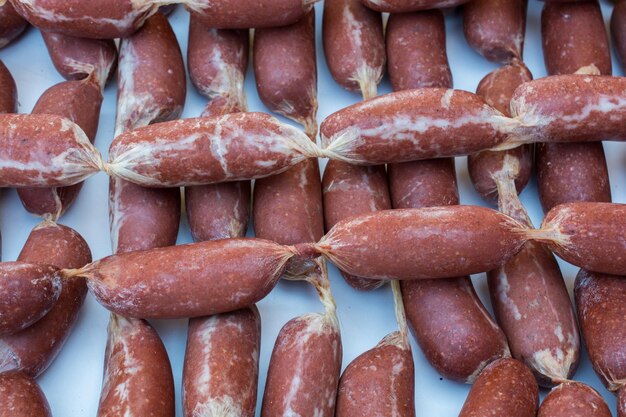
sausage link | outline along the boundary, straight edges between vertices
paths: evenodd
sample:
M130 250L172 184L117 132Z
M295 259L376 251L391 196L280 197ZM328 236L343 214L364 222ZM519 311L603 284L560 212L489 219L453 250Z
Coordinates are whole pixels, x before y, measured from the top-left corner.
M323 26L323 44L327 65L334 80L341 86L350 91L359 91L365 99L377 96L377 87L384 74L386 57L385 46L385 38L381 13L376 12L365 7L360 0L324 0Z
M569 381L560 384L551 391L544 399L538 411L538 417L611 417L612 415L607 405L601 395L593 388L581 382Z
M10 0L17 12L33 25L41 29L53 31L80 38L110 39L127 37L137 30L147 18L158 11L158 1L110 0L92 0L88 2L81 0L69 0L65 1L51 0Z
M0 113L17 113L17 89L15 81L9 70L0 59Z
M105 357L103 384L97 415L99 417L136 416L175 417L174 384L170 362L164 346L156 331L144 320L126 318L113 314L110 319Z
M112 143L109 152L109 163L106 167L112 175L144 186L161 187L186 186L258 178L279 173L307 158L319 156L319 150L311 140L298 129L280 122L271 116L260 113L239 113L217 117L179 120L152 125L121 134ZM155 136L161 139L157 142L153 140Z
M99 302L113 312L129 317L154 318L180 318L204 316L236 310L251 305L266 296L276 284L288 260L296 254L293 249L260 239L227 239L212 241L132 252L109 256L77 270L64 270L67 279L78 276L87 278L89 289Z
M611 16L610 27L612 37L616 53L622 68L626 68L626 5L624 2L618 1L615 5Z
M186 7L209 27L223 29L238 29L259 28L280 27L296 23L311 11L316 0L274 0L270 3L260 2L253 0L182 0Z
M61 275L58 269L52 266L21 262L5 262L0 264L0 336L16 333L35 323L50 311L59 297L61 290Z
M95 71L101 85L105 85L107 81L115 71L117 63L117 48L113 40L97 40L85 38L78 38L48 31L42 30L41 33L47 49L54 66L61 75L68 80L79 80L88 77L91 73Z
M95 141L103 98L99 83L94 74L82 81L68 81L57 84L44 92L35 105L32 114L52 114L67 118L78 125L86 134L92 144ZM17 190L19 198L27 211L39 216L51 215L52 219L57 219L71 206L81 189L83 182L67 187L45 188L21 188Z
M256 30L253 49L253 61L258 93L262 101L270 110L285 116L303 125L308 136L314 140L317 135L317 125L316 116L318 107L317 94L317 77L315 35L315 11L313 10L295 24L282 27Z
M489 415L496 416L519 417L532 417L536 415L539 398L537 384L532 374L521 362L508 358L495 361L487 366L481 373L472 387L458 417L481 417Z
M433 9L439 9L455 7L468 2L468 0L361 0L367 7L380 12L397 13L405 13Z
M255 415L261 334L261 319L256 305L229 313L200 318L190 319L183 373L183 416L188 417L205 415L210 416L216 415L250 417Z
M80 277L62 281L62 288L58 299L50 311L42 318L32 325L17 333L0 338L0 372L12 370L20 370L35 378L41 375L50 365L62 348L78 318L79 311L84 301L87 290L86 281ZM19 262L48 263L59 268L80 268L91 261L91 253L87 244L81 236L71 228L45 221L33 228L18 258Z
M35 380L31 377L21 372L17 372L13 371L0 373L0 417L53 417L45 395Z
M11 3L7 0L0 0L0 49L6 46L23 33L28 26L28 22L21 17L15 10Z
M522 59L525 33L527 8L528 0L474 0L467 3L463 8L463 27L466 40L473 49L490 61L504 63Z
M617 416L618 417L626 417L626 389L620 389L618 393Z
M591 362L595 371L604 385L612 392L620 391L620 397L623 403L623 394L626 377L626 364L622 359L626 353L626 330L623 325L623 320L626 313L626 283L623 276L613 276L584 270L580 270L576 278L574 292L579 320L589 356Z

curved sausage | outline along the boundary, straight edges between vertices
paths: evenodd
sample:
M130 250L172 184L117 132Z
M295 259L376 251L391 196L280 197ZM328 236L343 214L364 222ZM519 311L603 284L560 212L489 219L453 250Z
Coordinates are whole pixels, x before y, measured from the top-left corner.
M505 63L522 59L526 24L527 0L473 0L463 6L463 28L465 37L469 45L480 54L490 61Z
M581 382L569 381L560 384L553 389L544 399L538 411L538 417L611 417L612 415L607 405L601 395L593 388Z
M68 81L57 84L44 92L35 105L32 114L53 114L65 117L78 125L85 133L92 144L95 140L103 98L101 89L96 77L93 75L86 79L79 81ZM17 190L19 198L28 212L41 216L51 215L53 219L57 219L71 206L82 187L82 182L68 187L46 188L22 188Z
M158 1L108 0L94 0L87 2L80 0L72 0L60 2L56 0L10 0L17 12L33 25L41 29L53 31L80 38L110 39L127 37L137 30L149 16L157 12L159 7Z
M47 369L58 354L69 336L76 321L87 291L85 279L73 278L63 281L61 292L57 301L49 312L34 324L19 332L0 338L0 372L19 370L37 378ZM18 258L19 262L48 263L59 268L80 268L91 261L91 253L87 244L81 236L71 228L45 221L33 228Z
M532 374L521 362L508 358L497 360L486 367L480 374L472 387L458 417L481 417L489 415L496 416L519 417L532 417L536 415L539 399L538 386Z
M255 0L220 0L216 1L198 0L183 0L186 7L209 27L223 29L239 29L258 28L279 27L294 24L305 16L313 7L316 0L274 0L270 3L259 2Z
M514 180L518 195L525 188L531 176L533 157L533 145L523 145L507 151L485 151L468 156L468 169L473 185L482 198L491 203L498 203L498 189L493 175L500 172L509 176ZM510 115L509 108L510 99L517 87L523 83L532 80L532 75L523 63L517 62L501 67L490 73L481 80L477 88L477 94L483 98L487 103L506 115Z
M23 33L28 26L28 22L21 17L15 10L11 3L7 0L0 0L0 49L6 46Z
M99 302L111 311L129 317L156 318L180 318L204 316L236 310L253 304L268 294L278 281L288 260L296 254L293 248L285 247L265 240L240 238L212 241L132 252L109 256L77 270L64 270L67 279L78 276L87 278L89 289Z
M553 252L564 260L582 268L602 273L618 275L626 275L626 259L625 252L626 244L623 238L626 234L626 204L598 203L569 203L557 206L547 213L540 230L526 230L527 237L546 244Z
M626 353L626 330L623 325L623 319L626 314L626 283L623 276L615 276L580 270L576 278L574 293L579 320L589 356L594 369L604 385L611 391L615 392L620 391L620 404L622 404L624 395L622 388L626 379L626 363L622 359Z
M43 392L35 380L26 374L19 372L2 372L0 376L0 417L52 417L49 405Z
M183 415L187 417L202 416L231 416L254 417L256 405L261 335L261 324L259 312L255 305L234 312L199 318L190 319L183 372Z
M41 114L0 114L0 187L60 187L72 185L82 181L100 170L103 164L100 154L79 126L67 119L57 115Z
M317 243L303 249L322 254L346 272L367 278L392 280L440 278L467 275L493 269L504 262L518 251L527 239L521 235L530 234L531 230L520 230L522 225L508 216L487 208L475 206L450 206L418 209L401 209L380 211L348 219L338 223ZM449 254L457 255L450 258Z
M315 14L314 9L296 23L287 26L265 29L256 29L254 37L253 53L254 69L258 93L264 104L271 110L295 121L304 126L306 134L314 140L317 135L317 125L316 116L318 107L317 94L317 75L315 37Z
M617 56L621 64L622 68L626 68L626 5L618 1L615 5L611 16L610 27L612 38Z
M15 333L22 330L36 322L48 313L59 297L61 290L61 276L58 269L49 265L40 265L22 262L5 262L0 264L0 336Z
M85 38L78 38L61 34L59 33L42 30L41 33L52 62L59 73L67 80L78 80L88 77L94 70L98 76L100 84L104 85L114 72L117 64L117 48L113 40L97 40Z
M464 3L468 2L468 0L361 0L367 7L380 12L397 13L403 13L419 11L431 9L439 9L455 7Z
M109 322L107 344L105 355L103 385L97 415L99 417L136 416L175 417L174 392L174 384L170 362L164 346L156 331L144 320L126 318L112 314Z
M320 152L313 142L299 130L263 113L237 113L217 117L180 120L156 124L121 134L113 142L109 150L109 163L106 167L112 175L143 186L164 187L186 186L258 178L279 173L309 157L317 157ZM161 139L157 142L153 140L156 135Z
M377 96L377 87L384 74L386 57L382 15L365 7L360 0L325 0L322 29L323 44L327 65L334 80L341 86L350 91L360 91L364 99ZM386 35L389 36L389 28Z
M9 70L0 59L0 113L17 113L17 89L15 81Z

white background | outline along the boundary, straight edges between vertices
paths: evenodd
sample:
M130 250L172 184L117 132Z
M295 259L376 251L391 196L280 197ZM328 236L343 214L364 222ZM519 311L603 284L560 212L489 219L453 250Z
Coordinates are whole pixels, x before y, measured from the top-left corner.
M100 391L108 314L89 294L74 331L58 358L39 380L56 416L72 417L96 415ZM336 269L331 267L332 288L337 301L344 349L344 367L358 355L374 346L382 337L396 329L392 297L389 287L369 293L359 293L349 287L340 277ZM15 77L19 93L19 112L28 113L44 90L62 80L50 62L42 38L37 30L31 28L27 34L10 46L0 51L0 56ZM295 316L322 308L313 290L304 284L281 282L275 290L259 304L263 327L257 414L259 412L268 364L275 339L282 325ZM101 173L87 180L78 200L60 222L74 228L82 234L90 245L95 260L111 254L109 234L107 197L108 179ZM427 363L418 347L414 345L417 416L457 417L470 386L444 380ZM455 88L474 91L480 79L497 66L475 53L464 40L460 15L456 12L446 16L448 52ZM0 199L0 224L2 235L2 260L15 260L31 229L37 224L38 220L24 210L14 190L3 190ZM334 111L360 100L360 96L345 91L333 81L326 67L321 40L322 4L317 4L317 35L319 84L319 122ZM176 386L177 415L181 416L180 387L186 336L186 320L153 321L165 343L171 360ZM541 2L530 0L526 37L525 61L536 78L545 76L540 37L540 20ZM614 201L626 203L626 145L619 143L605 143ZM113 136L116 90L114 82L106 88L96 145L105 156ZM585 354L574 379L590 384L599 390L614 412L616 400L601 384ZM462 204L484 204L472 187L467 173L466 158L456 158ZM184 55L187 48L188 13L180 6L170 17ZM540 223L543 215L533 180L522 194L522 200L536 225ZM198 117L206 101L188 82L188 97L183 117ZM257 96L252 70L248 70L246 88L251 110L267 111ZM483 302L491 310L483 274L472 277ZM577 270L573 266L560 262L570 292ZM183 219L178 239L178 244L191 242L187 222ZM612 6L605 1L602 6L607 28ZM380 93L390 92L390 85L385 79L380 87ZM623 74L615 58L612 65L616 76Z

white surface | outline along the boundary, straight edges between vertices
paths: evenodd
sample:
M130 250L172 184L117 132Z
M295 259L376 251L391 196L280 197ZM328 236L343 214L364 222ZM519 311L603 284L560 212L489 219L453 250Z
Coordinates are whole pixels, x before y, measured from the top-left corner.
M96 416L100 392L108 313L89 295L75 329L58 358L39 380L48 398L54 415L68 417ZM331 282L337 302L343 340L344 367L358 355L374 346L383 336L396 329L392 297L389 287L369 293L360 293L353 290L341 279L336 269L331 266ZM0 51L0 57L12 72L18 85L20 112L28 113L43 91L62 80L50 62L39 32L32 29L14 44ZM283 324L297 315L322 309L312 288L302 284L281 282L275 290L259 304L263 329L257 414L259 413L268 364L275 338ZM95 260L110 254L107 195L108 179L101 173L88 180L76 202L60 222L74 228L88 240ZM443 380L427 363L418 347L414 344L416 376L416 407L418 416L457 417L470 386ZM447 15L448 53L456 88L474 91L480 79L496 67L474 52L464 40L459 12ZM3 190L0 201L0 225L2 233L2 259L8 261L16 258L31 229L39 221L24 210L14 190ZM317 4L319 93L319 122L331 113L360 99L359 95L346 92L333 81L326 67L321 42L321 18L322 4ZM171 361L176 384L177 415L181 416L180 386L186 335L186 320L153 322L166 345ZM535 77L546 76L540 41L540 2L530 0L525 53L525 60ZM619 143L606 143L614 202L626 202L626 145ZM114 125L116 86L110 82L106 89L96 145L105 156L112 138ZM616 399L601 384L585 354L575 378L591 385L600 391L614 412ZM456 158L462 204L484 204L475 192L468 177L465 158ZM543 216L534 182L522 193L522 200L528 209L535 224L539 224ZM170 18L183 51L187 48L188 14L180 7ZM189 93L183 117L193 117L199 115L206 101L188 82ZM246 89L251 110L267 111L257 97L252 71L248 70ZM474 276L474 282L482 300L490 308L484 274ZM561 262L568 287L570 291L578 269ZM192 242L188 227L184 219L180 229L178 244ZM602 7L607 24L612 7L605 3ZM380 88L380 93L390 92L389 82L385 79ZM614 73L621 76L622 72L614 58Z

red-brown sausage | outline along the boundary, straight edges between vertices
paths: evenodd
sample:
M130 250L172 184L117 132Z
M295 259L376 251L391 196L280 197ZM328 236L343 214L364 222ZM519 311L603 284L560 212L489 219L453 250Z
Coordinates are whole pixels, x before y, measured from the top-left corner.
M360 0L368 7L379 12L398 13L403 13L433 9L451 8L462 4L468 2L468 0Z
M3 48L19 36L28 26L28 22L21 17L15 10L12 5L8 0L0 0L0 48Z
M97 40L85 38L78 38L48 31L42 30L41 33L52 62L59 73L67 80L77 80L85 78L95 71L101 84L105 85L110 76L114 72L117 61L117 48L113 40Z
M497 203L498 197L497 185L493 175L510 177L515 183L518 195L525 188L531 176L533 157L533 145L523 145L507 151L485 151L468 156L468 169L473 185L482 198L491 203ZM522 62L516 62L496 69L481 80L477 88L477 94L483 98L487 103L506 115L510 115L509 108L510 99L516 89L520 84L532 80L532 75Z
M467 275L493 269L514 255L523 245L530 230L520 230L524 227L512 218L490 209L476 206L452 206L417 209L401 209L380 211L344 220L338 223L317 244L307 245L301 250L323 254L341 269L349 273L367 278L392 280L441 278Z
M593 388L581 382L569 381L560 384L551 391L544 399L538 411L538 417L612 417L610 410L601 395Z
M316 117L318 105L317 98L317 77L315 35L315 14L314 10L293 25L276 28L255 30L253 57L253 61L258 93L262 101L270 110L285 116L303 125L307 134L314 140L317 135L317 124Z
M39 114L0 114L0 187L59 187L72 185L82 181L100 170L103 164L100 154L79 126L67 119L57 115Z
M32 325L20 332L0 338L0 372L11 370L19 370L36 377L43 373L57 356L69 336L76 321L87 291L85 279L73 278L63 281L60 296L52 309L42 318ZM80 268L91 261L91 252L86 242L77 232L65 226L45 221L32 230L19 256L17 261L40 263L48 263L60 268Z
M98 301L111 311L129 317L154 318L179 318L203 316L236 310L250 305L262 299L274 287L283 271L287 262L295 253L294 249L259 239L226 239L113 255L97 261L77 270L65 270L65 277L80 276L87 278L89 288Z
M498 360L487 366L481 373L472 387L458 417L506 416L511 417L532 417L536 415L539 398L537 384L531 372L519 361L509 358Z
M341 86L350 91L359 91L365 99L377 96L377 87L384 74L385 66L385 43L381 14L365 7L360 0L324 0L323 29L323 44L327 65L334 80Z
M5 262L0 264L0 336L18 332L38 321L52 308L59 297L61 290L61 276L58 269L49 265L40 265L22 262Z
M626 243L624 239L626 232L626 204L598 203L570 203L557 206L547 213L544 219L541 230L526 230L527 236L545 244L557 255L566 261L585 269L608 274L621 275L626 275Z
M94 0L87 2L80 0L70 0L60 2L56 0L10 0L16 10L20 14L33 25L41 29L53 31L81 38L113 39L129 36L139 28L149 16L157 12L159 7L159 1L109 0Z
M183 0L183 4L194 13L209 27L224 29L236 29L263 28L285 26L295 23L304 17L313 7L316 0L274 0L268 3L254 0L220 0L216 1L198 0Z
M526 24L527 0L474 0L467 3L463 8L463 26L465 37L471 47L490 61L505 63L522 59Z
M320 156L319 150L311 140L298 129L280 122L265 113L238 113L217 117L180 120L156 124L121 134L112 143L109 152L109 163L107 167L111 174L144 186L165 187L184 186L258 178L279 173L307 158ZM153 140L156 135L160 141Z
M108 329L108 337L105 358L103 384L97 416L102 417L136 416L175 417L174 392L174 384L170 362L164 346L156 331L144 320L125 318L111 313Z
M256 305L232 312L190 320L185 356L182 387L183 405L183 413L184 417L207 416L231 416L254 417L256 405L261 335L261 319Z
M626 389L621 389L618 393L617 408L617 417L626 417Z
M620 391L621 404L624 396L623 388L626 377L626 363L623 359L626 355L626 330L623 325L623 321L626 314L626 282L623 276L614 276L582 270L577 275L574 292L579 321L592 365L604 385L612 392Z
M89 78L79 81L68 81L55 85L44 92L35 105L32 114L53 114L65 117L80 126L92 144L95 139L97 131L101 106L103 98L98 79L93 73ZM51 215L53 219L57 219L71 206L82 187L82 182L68 187L46 188L24 188L18 189L18 195L27 211L40 216Z
M0 113L17 113L17 89L16 84L10 72L3 62L0 59Z
M22 372L8 372L0 373L0 417L52 417L49 405L42 390L34 379Z
M621 64L622 68L626 68L626 5L624 2L618 1L615 5L611 16L610 27L612 38L617 56Z

